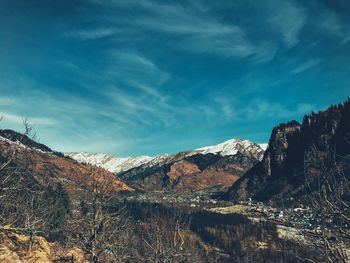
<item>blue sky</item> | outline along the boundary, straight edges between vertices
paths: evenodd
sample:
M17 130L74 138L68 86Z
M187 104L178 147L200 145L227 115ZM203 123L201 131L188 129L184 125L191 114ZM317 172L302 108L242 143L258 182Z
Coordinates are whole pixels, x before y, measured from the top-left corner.
M0 110L4 118L0 126L20 130L22 117L28 117L34 125L41 142L61 151L75 151L108 152L119 156L170 153L217 143L235 137L246 138L259 143L267 142L273 125L293 119L301 120L304 114L312 110L320 110L346 99L350 89L350 2L346 0L248 0L208 1L100 0L1 0L0 6Z

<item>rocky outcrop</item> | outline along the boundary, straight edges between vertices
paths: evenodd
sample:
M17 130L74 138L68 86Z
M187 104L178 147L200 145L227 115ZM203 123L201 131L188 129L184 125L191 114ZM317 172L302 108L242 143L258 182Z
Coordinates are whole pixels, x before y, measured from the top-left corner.
M34 262L38 263L65 262L88 263L87 257L81 249L75 248L65 248L58 243L51 243L42 237L35 237L32 239L28 236L11 231L5 230L0 230L0 263L30 263ZM31 246L28 244L32 243Z
M350 151L350 99L342 104L328 108L327 110L305 116L301 124L295 121L279 125L272 130L268 148L265 152L263 160L256 165L251 169L229 189L226 197L231 200L244 200L248 198L265 201L292 200L299 199L308 192L316 190L316 181L328 171L343 162L342 156L347 156Z

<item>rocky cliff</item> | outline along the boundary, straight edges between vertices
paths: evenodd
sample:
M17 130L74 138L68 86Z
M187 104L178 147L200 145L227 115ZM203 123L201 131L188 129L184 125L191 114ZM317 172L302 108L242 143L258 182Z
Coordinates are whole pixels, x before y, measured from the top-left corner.
M341 166L346 171L344 159L350 152L350 99L339 105L329 107L327 110L305 116L301 124L296 121L292 121L275 127L272 131L268 147L262 160L250 170L231 187L227 193L227 198L231 200L244 200L248 198L265 201L271 200L274 201L301 199L307 192L317 191L317 184L330 170Z

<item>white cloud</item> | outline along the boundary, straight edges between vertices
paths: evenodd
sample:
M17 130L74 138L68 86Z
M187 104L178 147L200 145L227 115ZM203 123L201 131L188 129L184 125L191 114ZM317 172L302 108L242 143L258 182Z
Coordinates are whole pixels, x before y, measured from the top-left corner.
M282 104L269 102L265 100L256 99L253 103L248 106L240 111L240 117L245 120L251 121L268 119L274 118L272 119L280 118L288 120L298 115L308 113L309 109L315 108L312 105L303 103L302 104L298 104L293 108L288 108Z
M13 105L15 103L15 99L14 99L10 97L0 97L0 106L6 106Z
M98 15L84 18L94 21L100 26L94 29L77 31L73 36L85 39L94 39L100 36L105 38L105 35L115 35L116 40L127 38L125 41L136 41L141 34L141 41L145 41L142 35L149 31L153 31L157 33L161 33L171 38L175 37L177 41L169 40L165 40L171 48L179 49L195 53L217 55L227 58L238 58L251 57L253 61L258 63L270 61L274 56L276 52L276 46L267 40L255 43L248 39L243 28L237 25L223 22L218 19L202 8L195 8L196 5L188 5L185 7L177 3L168 4L163 2L158 2L146 0L142 1L101 1L91 0L92 3L100 5L109 10L121 9L124 10L133 10L133 19L127 19L113 15L106 15L102 16ZM100 24L106 24L105 30Z
M290 1L284 0L280 0L278 1L267 1L269 7L269 11L268 15L270 22L271 27L279 32L282 36L286 46L290 48L298 44L299 42L299 34L302 29L304 25L306 20L306 16L305 12L301 7L297 6Z
M70 37L88 40L100 39L101 38L108 37L114 35L119 32L120 32L120 30L113 28L95 28L91 29L84 29L73 31L69 31L65 33L65 36Z
M307 103L297 103L294 107L281 104L277 102L272 102L262 98L257 98L253 99L248 103L237 98L233 97L227 98L221 96L213 98L214 105L219 105L218 111L215 112L216 116L223 116L227 119L230 119L239 122L245 122L260 121L270 119L284 119L288 120L297 116L301 114L306 114L315 109L314 105Z
M142 85L152 86L157 87L161 85L171 77L170 74L162 70L156 66L154 62L147 58L143 56L133 52L107 51L106 54L110 62L108 68L100 74L111 79L116 79L130 85L134 85L135 83L139 83Z
M56 124L56 120L52 119L53 118L37 117L32 117L22 116L10 113L6 113L6 112L0 114L3 118L4 123L21 124L19 125L23 124L24 118L27 118L29 122L33 125L52 125Z
M333 10L327 9L323 9L320 13L319 18L319 22L318 20L319 25L322 29L327 31L327 33L329 33L343 37L343 25L337 14L332 11Z
M300 65L291 71L291 74L298 74L310 69L318 65L323 60L319 59L312 59Z
M220 96L214 98L214 102L218 104L219 105L220 113L227 119L233 119L237 118L236 114L234 113L233 108L234 102L233 104L232 100Z
M342 44L346 44L346 43L350 42L350 36L347 37L346 37L342 40Z

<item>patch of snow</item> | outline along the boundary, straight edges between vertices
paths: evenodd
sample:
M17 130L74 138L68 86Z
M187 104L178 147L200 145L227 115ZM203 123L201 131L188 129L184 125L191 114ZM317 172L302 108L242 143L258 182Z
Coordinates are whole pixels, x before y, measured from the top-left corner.
M268 147L268 144L266 143L262 143L264 144L257 144L265 151L266 151Z
M264 148L259 145L252 142L248 140L236 139L232 139L216 145L199 148L194 150L195 153L200 153L205 154L209 153L216 154L223 156L236 155L238 152L245 153L259 154L264 151Z
M11 140L7 138L0 136L0 140L4 141L8 143L17 146L15 147L19 147L23 149L33 150L41 153L48 154L53 154L53 152L51 151L46 151L33 147L29 147L18 140L14 141Z
M68 153L64 154L79 162L86 163L97 166L101 167L113 173L119 173L141 165L153 159L153 157L146 156L130 157L116 157L109 154L101 153L83 153L85 152L79 153L80 152L74 153Z

